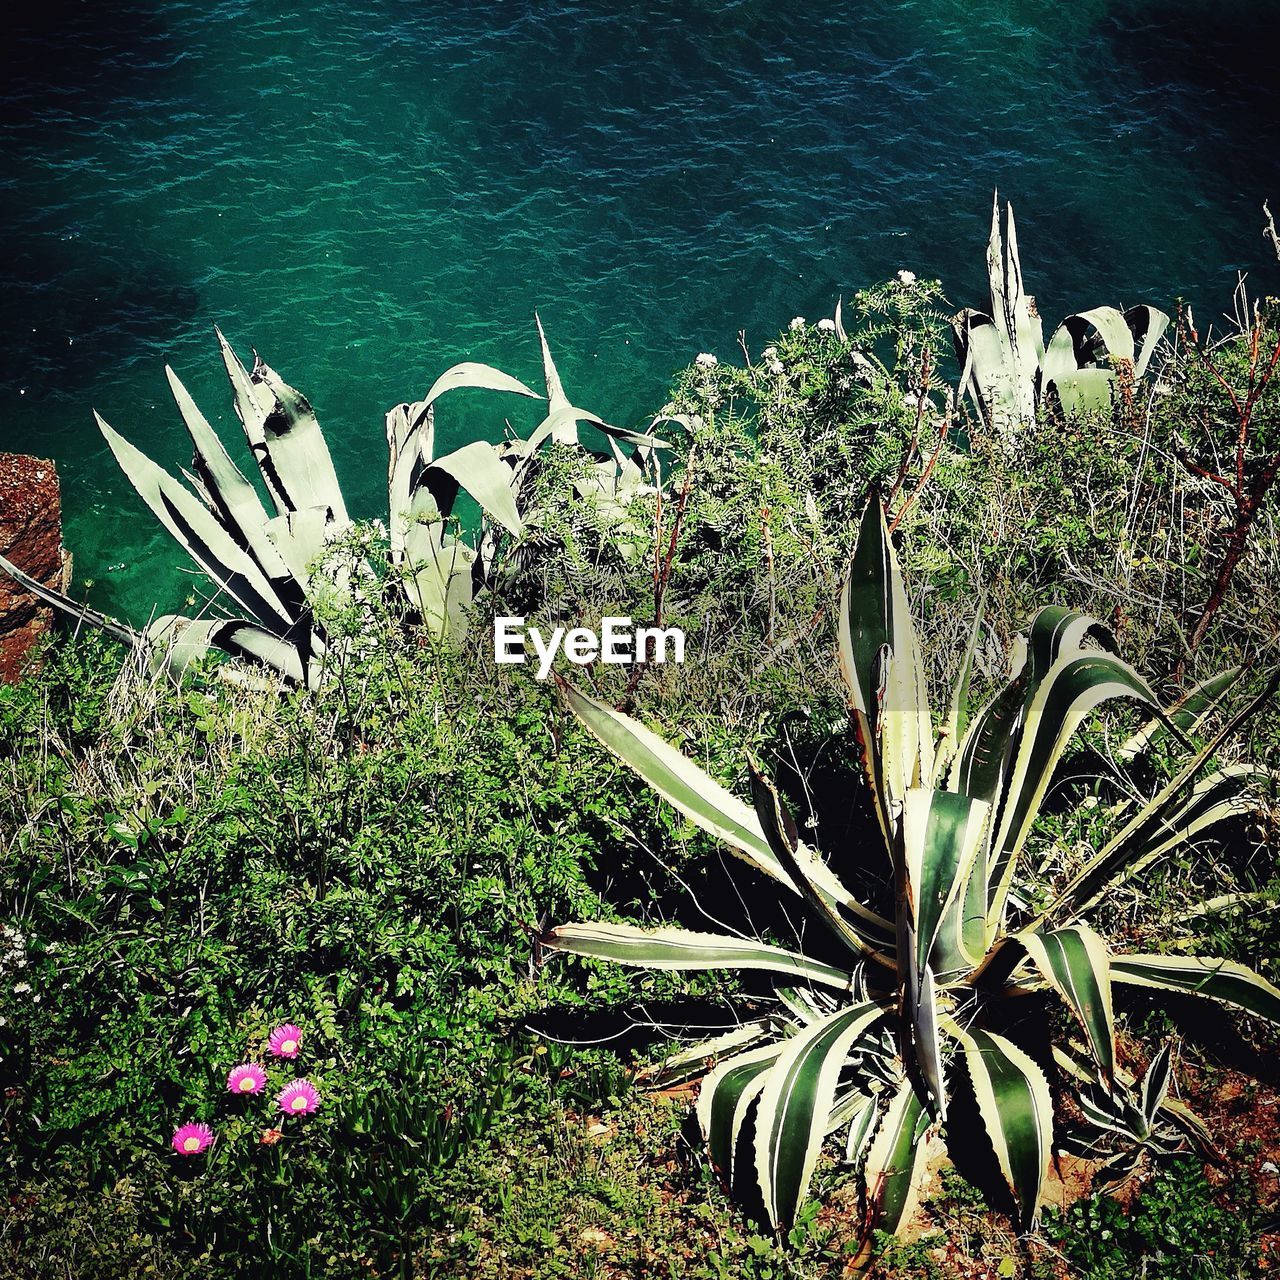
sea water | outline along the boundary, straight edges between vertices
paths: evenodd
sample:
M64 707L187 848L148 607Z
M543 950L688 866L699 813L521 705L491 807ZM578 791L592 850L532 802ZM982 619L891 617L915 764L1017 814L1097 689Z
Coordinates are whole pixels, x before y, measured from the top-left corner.
M170 362L239 456L245 457L212 333L215 322L247 361L253 348L315 403L353 512L386 514L383 412L422 395L438 373L464 357L492 362L537 386L539 367L533 312L540 311L572 399L618 423L637 424L662 404L671 372L702 350L735 359L739 329L756 351L793 317L830 315L837 297L905 269L941 279L955 306L984 303L984 251L993 187L1015 201L1026 280L1048 321L1093 305L1192 299L1205 319L1227 308L1238 270L1277 293L1277 263L1261 236L1263 198L1280 205L1280 88L1269 62L1273 6L1264 0L1077 0L731 3L470 2L200 3L47 0L10 16L3 44L0 297L0 448L56 458L64 481L66 539L96 602L138 621L183 601L185 557L142 506L104 448L91 409L173 470L190 455L162 370ZM521 404L464 392L440 407L440 443L531 425Z

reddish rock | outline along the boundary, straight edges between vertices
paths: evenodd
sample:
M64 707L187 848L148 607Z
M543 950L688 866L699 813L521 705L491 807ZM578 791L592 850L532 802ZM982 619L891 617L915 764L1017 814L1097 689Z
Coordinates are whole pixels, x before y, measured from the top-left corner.
M0 452L0 553L41 583L65 592L70 574L70 559L61 542L60 486L53 461ZM0 681L13 682L29 667L28 654L52 628L52 610L0 570Z

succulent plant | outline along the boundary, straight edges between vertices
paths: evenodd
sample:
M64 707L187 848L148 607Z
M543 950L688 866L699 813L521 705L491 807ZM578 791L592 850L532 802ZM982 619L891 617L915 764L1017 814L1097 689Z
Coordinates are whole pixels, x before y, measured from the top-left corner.
M566 703L603 745L683 814L799 904L805 922L797 948L759 937L610 923L561 924L542 939L551 950L657 969L763 971L773 975L777 1007L765 1016L746 1016L736 1032L696 1045L667 1066L691 1075L714 1063L702 1082L696 1112L715 1168L736 1185L751 1172L768 1220L779 1229L795 1221L826 1136L839 1129L862 1192L867 1242L874 1226L894 1231L916 1203L930 1141L949 1132L954 1110L975 1111L990 1145L989 1162L1024 1227L1036 1214L1055 1137L1050 1080L1058 1073L1042 1048L1048 1001L1062 1001L1085 1034L1082 1064L1106 1096L1119 1096L1112 990L1118 984L1151 993L1197 994L1280 1024L1280 990L1245 966L1207 956L1117 953L1086 920L1111 889L1248 805L1252 770L1237 766L1200 776L1224 738L1276 688L1274 680L1147 802L1133 804L1117 831L1037 913L1023 895L1022 854L1058 764L1077 729L1096 709L1115 698L1136 702L1170 725L1148 684L1116 654L1114 640L1103 624L1065 608L1047 607L1035 616L1007 684L974 715L968 700L977 624L940 730L930 717L921 652L880 502L866 507L840 605L839 663L849 696L866 799L820 827L849 833L821 854L804 843L781 795L758 768L751 765L752 806L742 802L643 724L562 683ZM879 899L862 900L856 887L884 885Z

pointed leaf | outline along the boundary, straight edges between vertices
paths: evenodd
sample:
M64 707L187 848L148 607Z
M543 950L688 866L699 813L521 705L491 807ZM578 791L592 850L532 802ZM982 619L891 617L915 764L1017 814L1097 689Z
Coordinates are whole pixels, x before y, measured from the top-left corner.
M660 795L698 826L724 842L748 863L799 893L770 847L754 811L721 786L667 742L630 717L562 682L559 687L567 705L604 747L635 772ZM835 877L815 859L810 867L815 884L832 897L855 911L860 908Z
M648 929L633 925L576 923L556 927L541 939L546 948L638 967L671 970L744 969L769 971L847 991L852 983L850 973L790 951L758 941L668 927Z
M904 1080L894 1094L869 1150L863 1174L868 1208L868 1228L893 1233L909 1220L918 1205L923 1182L928 1147L920 1131L925 1119L924 1110L909 1080Z
M162 524L205 572L254 617L274 630L287 631L294 618L250 554L239 546L207 508L182 485L113 430L99 415L94 416L121 469Z
M1043 934L1027 931L1017 937L1040 973L1069 1006L1084 1028L1093 1054L1106 1078L1111 1080L1115 1071L1115 1036L1111 989L1110 960L1106 945L1099 936L1085 925L1079 924Z
M764 1085L764 1074L777 1060L784 1048L783 1041L776 1042L733 1056L716 1067L702 1082L695 1113L712 1163L727 1183L731 1182L736 1161L736 1149L745 1115Z
M767 1216L774 1227L790 1226L803 1202L823 1138L841 1069L853 1044L884 1015L884 1007L876 1001L852 1006L807 1027L790 1040L770 1070L758 1105L755 1146L757 1175Z
M1209 957L1134 954L1112 957L1111 968L1113 981L1145 987L1201 996L1235 1006L1280 1026L1280 990L1260 975L1240 963Z
M423 482L430 486L432 472L438 471L446 473L472 497L484 511L496 520L514 536L519 537L524 530L512 490L512 469L500 460L492 445L482 441L475 441L433 462L427 470ZM448 508L441 503L441 511L448 515Z
M1023 1225L1029 1224L1035 1217L1052 1148L1052 1103L1048 1085L1038 1065L1023 1050L1004 1037L979 1029L963 1030L955 1026L975 1093L979 1110L1002 1173L1018 1205Z

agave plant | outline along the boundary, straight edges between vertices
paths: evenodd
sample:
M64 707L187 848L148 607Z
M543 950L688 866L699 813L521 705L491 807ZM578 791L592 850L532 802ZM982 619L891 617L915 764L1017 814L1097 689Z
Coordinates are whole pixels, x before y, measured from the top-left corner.
M1126 394L1144 374L1170 319L1164 312L1144 304L1123 312L1107 305L1066 317L1045 347L1040 318L1024 289L1012 205L1007 206L1007 233L1001 236L998 195L994 202L987 256L991 312L965 308L952 321L956 353L962 366L961 389L990 421L1006 427L1033 421L1038 407L1052 398L1068 418L1109 408L1117 389Z
M1073 1055L1055 1047L1054 1054L1058 1066L1077 1086L1076 1098L1086 1123L1079 1131L1067 1135L1062 1144L1064 1149L1087 1159L1103 1161L1090 1180L1095 1192L1115 1190L1136 1176L1145 1160L1195 1151L1212 1160L1218 1157L1209 1131L1187 1106L1168 1095L1172 1077L1172 1041L1159 1048L1140 1080L1118 1068L1112 1082L1103 1081L1083 1053Z
M667 442L616 428L568 402L539 324L550 413L528 441L472 442L439 457L435 451L435 406L447 392L467 386L540 399L527 385L489 365L465 362L447 369L419 402L399 404L385 416L388 451L388 566L376 566L364 553L335 554L354 531L326 443L309 402L257 356L248 371L220 332L215 330L232 389L234 405L273 511L269 513L256 486L240 470L173 370L166 369L170 388L195 451L185 486L94 415L122 470L154 514L242 616L159 617L141 634L43 587L0 557L0 566L50 602L149 651L177 671L212 648L260 664L293 683L313 686L321 677L333 640L323 619L370 604L385 580L400 584L412 615L440 637L457 640L464 632L475 591L485 583L501 534L520 540L529 522L521 515L522 471L533 451L546 438L577 446L576 422L590 421L612 439L631 441L644 462ZM620 509L646 489L636 482L641 464L619 453L614 491ZM481 529L473 544L452 518L458 494L464 491L481 507Z
M1035 617L1008 682L976 715L969 715L969 679L979 625L961 665L947 715L935 734L927 700L922 658L880 502L866 508L840 605L839 660L857 733L860 771L870 803L828 827L851 832L844 843L819 853L805 845L778 791L753 764L749 807L645 726L563 683L566 703L601 743L679 811L795 899L809 925L798 949L759 937L609 923L561 924L543 938L549 949L656 969L763 971L775 975L777 1009L682 1055L676 1066L716 1063L702 1081L696 1112L714 1165L734 1186L751 1172L769 1222L777 1229L795 1221L826 1136L840 1129L863 1194L865 1240L876 1225L891 1232L913 1211L930 1142L946 1133L954 1110L976 1112L990 1144L989 1162L1024 1227L1036 1214L1054 1141L1052 1062L1038 1047L1049 1000L1060 1000L1084 1029L1087 1065L1111 1091L1118 1077L1112 994L1115 985L1206 997L1280 1023L1280 990L1238 963L1196 956L1116 953L1084 919L1112 888L1247 805L1248 771L1233 767L1196 781L1216 747L1271 690L1263 691L1145 804L1134 803L1117 831L1038 913L1028 906L1019 874L1024 849L1054 772L1076 730L1102 703L1122 697L1159 712L1151 688L1118 654L1103 625L1064 608L1045 608ZM877 900L856 891L877 881L886 887Z

